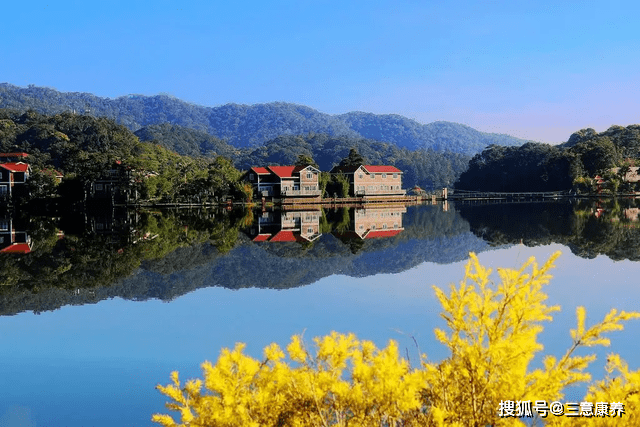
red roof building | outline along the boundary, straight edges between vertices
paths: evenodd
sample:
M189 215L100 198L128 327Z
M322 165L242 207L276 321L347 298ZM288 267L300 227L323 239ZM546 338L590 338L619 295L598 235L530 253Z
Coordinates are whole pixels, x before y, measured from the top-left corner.
M336 166L331 171L332 174L345 174L350 184L350 194L357 196L380 195L387 195L402 196L406 194L406 191L402 189L402 174L404 173L394 166L382 165L361 165L357 166Z
M23 184L28 180L31 170L30 166L26 163L20 162L6 162L4 163L0 163L0 199L10 197L13 192L13 187L17 184Z
M264 197L319 197L321 192L318 181L320 171L312 166L268 166L266 167L252 167L245 175L245 180L249 181L254 187L254 192Z

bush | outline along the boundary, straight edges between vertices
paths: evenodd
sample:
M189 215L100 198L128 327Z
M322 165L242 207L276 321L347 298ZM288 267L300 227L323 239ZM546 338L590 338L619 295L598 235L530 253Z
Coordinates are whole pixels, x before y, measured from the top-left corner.
M562 390L569 385L592 380L585 370L596 357L574 355L577 348L610 344L604 333L623 329L622 321L640 317L640 313L610 311L601 322L588 328L585 323L586 312L583 307L576 308L577 326L571 333L573 344L561 358L545 356L543 369L530 370L529 364L543 346L536 341L543 325L559 307L546 305L547 296L542 289L551 277L548 273L559 253L555 253L541 268L532 258L518 270L499 269L500 284L494 285L490 280L491 270L482 267L473 253L467 265L464 278L458 287L452 285L449 294L435 287L449 331L435 330L436 338L450 349L451 356L439 363L423 362L421 368L413 369L399 354L397 344L391 340L385 349L377 349L371 341L359 341L353 334L344 335L333 332L328 336L314 339L314 352L302 343L302 336L294 336L286 349L288 355L275 343L264 349L264 359L260 361L243 354L244 344L237 344L234 350L224 349L215 365L208 362L203 363L204 380L190 380L181 385L176 371L172 373L172 384L157 388L171 400L167 408L180 413L181 425L167 414L155 414L152 420L164 426L452 426L523 425L518 418L500 418L499 409L507 402L555 401L563 398ZM631 372L618 356L609 356L608 372L618 371L620 376L592 384L585 400L625 402L624 418L595 417L589 419L597 425L604 425L613 420L617 426L638 424L640 371ZM571 424L575 419L552 416L547 419L550 425Z

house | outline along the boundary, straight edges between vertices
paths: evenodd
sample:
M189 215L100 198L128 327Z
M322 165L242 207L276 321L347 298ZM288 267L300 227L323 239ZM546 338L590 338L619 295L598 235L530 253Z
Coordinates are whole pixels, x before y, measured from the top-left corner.
M402 221L403 217L407 210L403 204L398 206L378 207L370 207L354 210L349 231L342 233L333 233L340 235L337 237L352 237L362 239L367 239L396 236L404 230Z
M138 198L134 189L132 189L132 184L134 180L131 168L124 165L119 161L115 161L111 168L103 175L96 179L87 182L85 192L87 199L93 201L109 201L112 203L118 203L122 204L130 202L130 200Z
M16 185L22 185L26 183L30 175L31 171L30 165L22 162L7 162L5 163L0 163L0 199L10 198L14 192L13 187Z
M249 231L250 236L254 242L308 242L316 240L320 235L320 225L321 211L317 210L308 210L306 211L266 211L259 217L257 222Z
M16 226L12 218L0 218L0 253L20 253L25 254L31 252L32 244L31 238L26 231L17 231Z
M627 182L639 182L640 180L640 175L638 174L640 167L629 167L629 169L622 179ZM611 169L612 173L618 174L620 170L619 166Z
M269 166L265 167L253 167L245 173L244 179L251 183L254 189L254 194L258 194L262 197L298 197L321 196L321 191L319 185L319 177L320 171L312 166Z
M403 172L393 166L379 165L360 165L356 166L336 166L330 172L333 174L344 174L348 179L350 186L350 195L357 196L369 196L386 195L403 196L407 193L402 188L402 176Z

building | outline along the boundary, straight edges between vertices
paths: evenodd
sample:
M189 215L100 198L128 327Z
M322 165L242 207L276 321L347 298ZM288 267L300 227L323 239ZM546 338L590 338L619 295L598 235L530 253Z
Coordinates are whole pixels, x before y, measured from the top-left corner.
M26 231L20 231L22 228L14 223L13 219L9 217L10 218L0 218L0 253L18 253L25 254L31 252L32 244L31 238Z
M254 193L262 197L316 197L321 195L321 191L319 185L319 177L320 171L312 166L268 166L266 167L253 167L245 173L244 179L251 183L254 189Z
M31 172L31 168L28 164L21 162L7 162L5 163L0 163L0 200L11 198L14 191L14 185L22 185L26 183Z
M310 242L316 240L320 235L320 219L322 215L321 210L307 210L303 211L264 211L255 224L249 229L249 234L253 242L262 242L266 241L273 242Z
M350 220L349 230L344 232L333 232L339 237L348 238L371 239L385 237L392 237L398 235L404 230L403 225L403 216L407 210L404 205L381 207L375 206L353 210L353 214Z
M379 165L361 165L357 166L336 166L330 172L333 174L344 174L348 179L350 186L350 195L357 196L379 196L384 195L403 196L407 193L402 188L402 176L403 172L393 166Z

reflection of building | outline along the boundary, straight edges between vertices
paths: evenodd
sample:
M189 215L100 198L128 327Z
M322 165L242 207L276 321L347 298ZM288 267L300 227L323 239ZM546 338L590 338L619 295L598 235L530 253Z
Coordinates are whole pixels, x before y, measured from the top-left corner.
M249 233L253 241L286 242L308 242L317 239L320 235L320 224L321 210L309 210L307 211L266 211L259 217L257 222L252 226Z
M255 193L263 197L295 197L320 196L321 193L318 181L320 171L312 166L268 166L266 167L253 167L245 174L245 178L253 185Z
M26 231L17 231L14 222L11 218L0 218L0 252L5 253L21 253L25 254L30 252L32 247L32 242L30 237Z
M396 236L404 230L402 222L403 214L406 213L406 208L403 204L398 206L376 207L370 207L354 210L349 233L338 233L342 237L348 237L347 234L352 235L361 239L366 239Z
M392 166L358 165L360 166L336 166L331 171L332 174L344 174L348 179L350 186L350 194L358 196L381 195L387 195L402 196L406 194L406 191L402 189L402 171Z

